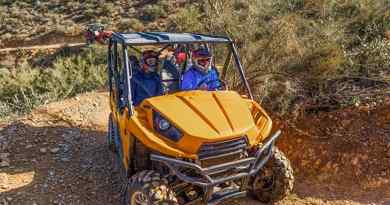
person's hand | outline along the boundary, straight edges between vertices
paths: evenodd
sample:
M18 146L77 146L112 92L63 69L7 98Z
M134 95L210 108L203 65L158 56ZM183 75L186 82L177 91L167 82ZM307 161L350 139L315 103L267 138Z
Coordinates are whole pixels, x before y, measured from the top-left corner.
M204 83L198 87L200 88L198 89L203 90L208 90L208 88L207 84Z

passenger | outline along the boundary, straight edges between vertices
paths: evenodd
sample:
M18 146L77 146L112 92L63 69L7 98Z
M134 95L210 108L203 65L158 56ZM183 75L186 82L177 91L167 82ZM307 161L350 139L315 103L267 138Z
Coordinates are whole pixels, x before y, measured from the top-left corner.
M166 92L171 93L175 92L180 90L180 80L182 72L182 66L185 61L186 57L186 53L184 52L179 52L179 50L175 49L174 51L170 50L170 51L165 57L165 59L162 64L160 76L163 82L164 87Z
M135 106L139 105L144 99L151 97L157 96L163 94L163 89L161 80L159 76L156 71L158 66L159 60L159 55L156 51L148 50L142 53L141 60L141 64L140 71L135 73L131 80L132 99Z
M212 66L211 63L212 56L208 50L204 48L202 48L192 52L192 59L193 63L191 67L185 72L182 78L181 89L184 90L197 90L195 89L204 90L210 90L208 91L218 90L221 86L221 82L219 78L219 75L215 67Z

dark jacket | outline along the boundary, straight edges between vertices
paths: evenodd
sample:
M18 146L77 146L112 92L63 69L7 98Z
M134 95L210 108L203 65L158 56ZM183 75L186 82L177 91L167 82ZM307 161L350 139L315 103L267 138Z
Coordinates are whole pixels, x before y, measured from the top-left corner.
M151 97L158 96L163 94L163 89L161 80L157 73L145 73L140 71L140 72L135 73L131 80L132 101L135 106L139 105L144 99Z

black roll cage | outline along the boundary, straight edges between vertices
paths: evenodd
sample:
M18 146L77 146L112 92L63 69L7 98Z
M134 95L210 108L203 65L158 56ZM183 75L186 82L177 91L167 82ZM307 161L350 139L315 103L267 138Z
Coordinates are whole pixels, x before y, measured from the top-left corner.
M147 32L138 32L139 35L152 42L142 42L132 43L131 40L126 39L122 33L113 33L113 36L109 39L107 60L108 64L109 85L110 93L112 90L112 76L114 79L116 88L120 87L119 81L120 77L120 70L118 70L119 65L118 52L118 44L121 44L122 48L122 68L124 64L125 83L125 87L124 87L127 99L126 98L129 113L129 117L133 115L134 110L131 91L131 79L133 75L133 65L129 63L128 47L129 48L137 52L142 52L134 46L141 46L166 45L160 50L163 50L173 44L183 44L187 45L194 44L227 44L229 51L221 73L221 78L225 79L232 56L233 58L239 73L251 100L253 100L253 96L248 82L245 76L244 70L240 60L240 57L234 42L230 38L222 36L217 36L198 34L191 34L198 40L167 40L165 35ZM219 40L201 40L200 37L206 37L215 38ZM120 96L116 94L116 101L120 103ZM160 41L162 37L163 41Z

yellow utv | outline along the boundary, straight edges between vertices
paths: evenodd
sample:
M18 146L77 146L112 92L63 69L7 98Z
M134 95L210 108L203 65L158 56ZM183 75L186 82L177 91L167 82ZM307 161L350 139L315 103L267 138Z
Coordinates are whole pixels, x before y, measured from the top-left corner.
M127 205L182 204L218 204L226 200L250 195L265 203L272 203L280 200L292 191L294 178L292 169L284 154L275 147L275 142L280 135L281 131L272 132L272 120L260 105L254 100L234 43L229 37L186 33L146 32L128 33L114 33L109 37L108 48L108 69L111 113L109 117L108 146L114 155L122 174L121 177L125 185L122 194L122 203ZM146 48L152 48L162 54L180 48L186 55L185 61L179 64L166 57L165 62L172 61L170 68L174 68L174 74L167 72L166 63L161 63L159 72L165 86L164 95L147 97L138 105L134 107L131 84L132 78L137 69L137 56ZM213 65L218 68L223 86L215 91L199 90L183 91L179 89L183 74L191 63L191 50L198 46L202 46L214 53ZM228 87L235 87L237 91L229 90Z

